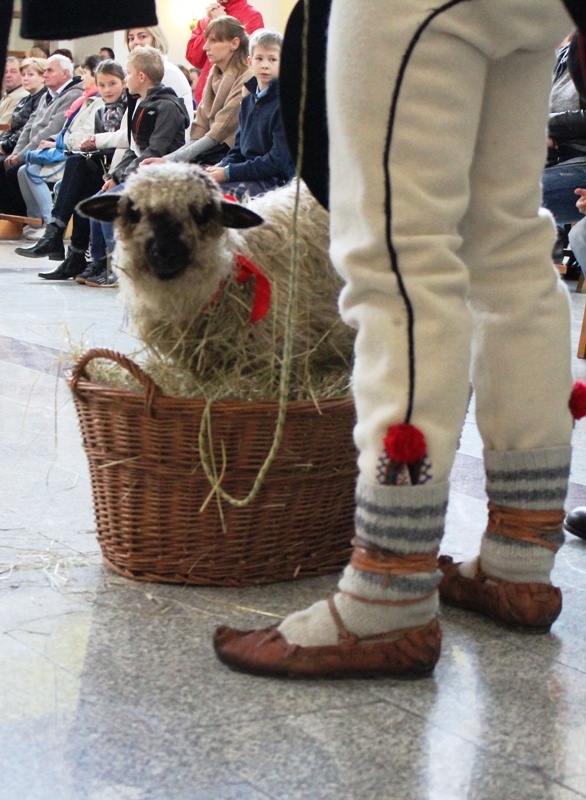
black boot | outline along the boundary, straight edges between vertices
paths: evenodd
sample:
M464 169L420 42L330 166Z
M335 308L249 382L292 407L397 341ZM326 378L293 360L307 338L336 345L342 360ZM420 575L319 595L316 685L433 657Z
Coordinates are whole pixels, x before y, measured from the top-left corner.
M14 251L19 255L31 258L47 257L51 260L61 260L65 257L65 253L63 243L63 239L66 229L58 227L56 224L52 223L46 227L44 236L33 246L28 248L18 247Z
M46 280L66 280L70 278L74 278L85 270L87 266L86 258L84 253L75 252L68 248L67 258L54 270L50 272L39 272L38 276Z

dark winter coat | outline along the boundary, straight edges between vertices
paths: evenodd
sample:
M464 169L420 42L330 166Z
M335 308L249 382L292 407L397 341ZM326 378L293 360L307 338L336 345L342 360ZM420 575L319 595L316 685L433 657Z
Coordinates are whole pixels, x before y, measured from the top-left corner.
M147 96L139 104L136 98L130 97L128 108L129 142L133 138L139 151L139 154L129 147L111 176L117 184L124 183L128 174L138 168L141 161L149 157L161 157L177 149L185 144L185 129L192 123L183 102L172 88L160 85L149 90Z
M33 95L29 94L22 98L14 110L12 116L10 129L0 134L0 144L5 155L12 153L21 132L31 116L37 108L39 102L46 89L42 88Z
M293 177L295 170L287 145L280 110L278 87L278 80L273 80L264 94L257 96L257 79L253 77L245 85L250 93L243 98L239 114L239 125L234 146L220 162L220 166L229 168L228 180L232 182L266 180L275 179L275 185L281 185L287 182Z

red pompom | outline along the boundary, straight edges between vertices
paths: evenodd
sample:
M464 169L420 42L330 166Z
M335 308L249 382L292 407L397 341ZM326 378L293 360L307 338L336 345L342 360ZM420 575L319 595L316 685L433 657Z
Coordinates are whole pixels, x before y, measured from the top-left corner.
M390 426L384 439L384 443L386 454L392 462L399 463L409 464L423 459L426 454L426 443L425 438L421 431L413 425L406 423L402 423L396 425Z
M586 416L586 383L580 381L576 381L572 390L569 402L569 408L574 419L578 420Z

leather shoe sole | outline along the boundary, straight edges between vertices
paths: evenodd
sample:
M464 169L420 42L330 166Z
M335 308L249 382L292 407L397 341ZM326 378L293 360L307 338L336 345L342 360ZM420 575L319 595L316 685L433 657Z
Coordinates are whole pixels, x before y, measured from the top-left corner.
M232 669L254 675L299 678L368 678L386 676L409 678L420 678L431 674L439 658L441 650L441 632L438 622L434 619L424 626L407 630L389 632L375 636L360 638L341 627L337 645L305 647L288 643L275 626L260 630L242 631L227 627L218 628L214 637L214 649L219 659Z
M67 280L75 277L76 273L72 273L68 271L63 271L59 268L58 268L50 272L39 272L37 276L46 280Z
M562 596L560 588L548 584L536 583L513 583L490 578L479 569L474 579L461 576L459 569L460 563L454 563L450 556L439 556L438 566L443 574L439 587L440 599L446 604L484 614L494 620L520 631L530 633L546 633L560 614L562 607Z

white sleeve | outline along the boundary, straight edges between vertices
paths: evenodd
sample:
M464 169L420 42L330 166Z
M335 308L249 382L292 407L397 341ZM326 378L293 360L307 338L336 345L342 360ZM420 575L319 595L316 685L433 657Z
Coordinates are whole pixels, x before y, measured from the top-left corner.
M165 59L165 70L162 83L175 91L179 98L183 100L191 123L194 117L193 96L190 84L179 68L174 64ZM186 141L190 140L190 124L186 129Z

